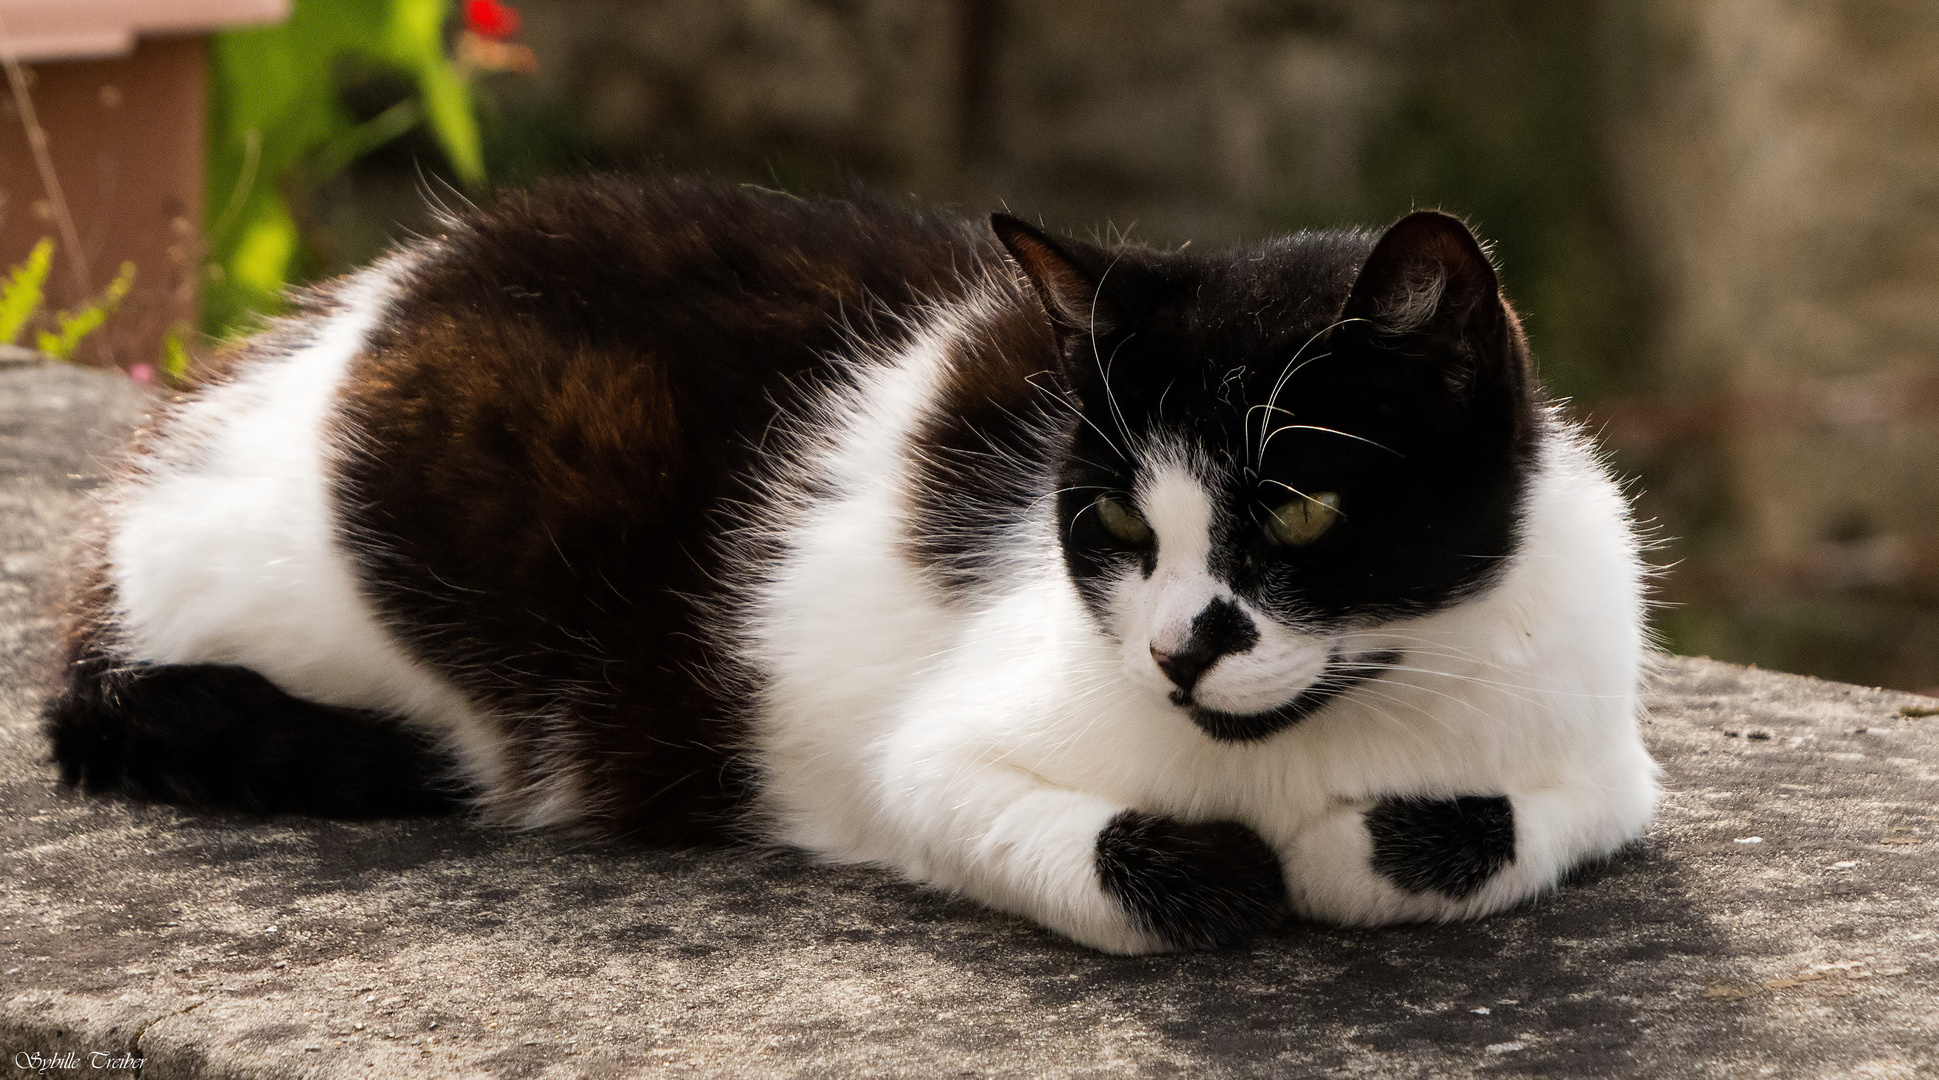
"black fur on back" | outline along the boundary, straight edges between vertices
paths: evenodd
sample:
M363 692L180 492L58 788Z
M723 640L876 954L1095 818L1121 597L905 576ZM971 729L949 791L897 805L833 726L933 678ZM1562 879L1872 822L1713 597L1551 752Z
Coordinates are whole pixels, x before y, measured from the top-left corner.
M549 181L455 216L442 235L395 256L396 294L353 363L330 434L339 538L358 564L364 594L414 655L460 685L502 734L503 798L545 798L547 782L568 769L589 826L667 844L712 838L736 830L751 784L738 756L744 742L745 675L711 629L737 599L726 567L733 536L763 511L762 474L786 458L801 417L910 335L931 304L952 302L1004 260L983 226L861 194L849 199L810 198L693 178L604 175ZM96 579L72 628L66 690L46 708L45 724L66 781L84 788L187 803L349 815L414 813L449 805L444 757L392 718L297 700L241 667L127 665L103 644L109 588ZM233 351L235 366L302 346L337 304L328 288L311 297L309 312Z

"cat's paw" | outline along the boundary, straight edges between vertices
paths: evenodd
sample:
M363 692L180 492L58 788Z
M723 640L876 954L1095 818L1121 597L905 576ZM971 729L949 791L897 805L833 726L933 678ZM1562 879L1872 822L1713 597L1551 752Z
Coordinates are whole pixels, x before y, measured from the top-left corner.
M1180 950L1221 948L1281 922L1289 909L1280 858L1253 830L1234 822L1185 823L1169 816L1126 810L1115 815L1096 838L1096 867L1103 888L1143 931Z
M1371 866L1380 876L1410 894L1437 893L1451 900L1466 900L1515 859L1516 834L1513 808L1505 796L1464 796L1442 799L1408 796L1383 798L1364 816L1372 844Z

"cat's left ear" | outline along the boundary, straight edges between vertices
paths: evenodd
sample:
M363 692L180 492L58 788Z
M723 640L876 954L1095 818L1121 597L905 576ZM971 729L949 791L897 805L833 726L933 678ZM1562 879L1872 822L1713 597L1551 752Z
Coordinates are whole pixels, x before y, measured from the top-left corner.
M1102 251L1075 241L1053 239L1043 232L1010 215L995 212L989 220L993 232L1028 279L1053 324L1061 333L1102 335L1110 331L1114 321L1111 306L1101 294L1101 278L1105 257Z
M1368 335L1381 349L1435 362L1451 388L1471 387L1478 381L1520 388L1523 355L1514 318L1501 297L1497 276L1479 241L1460 219L1439 211L1417 211L1388 228L1369 256L1342 311L1343 329L1353 336Z

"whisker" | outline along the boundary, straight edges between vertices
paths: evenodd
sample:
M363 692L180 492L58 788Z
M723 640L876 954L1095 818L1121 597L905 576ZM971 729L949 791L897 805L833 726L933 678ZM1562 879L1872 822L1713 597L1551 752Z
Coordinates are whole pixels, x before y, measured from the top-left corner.
M1097 433L1107 446L1123 460L1130 463L1131 457L1113 441L1111 437L1095 424L1078 406L1064 398L1061 392L1047 391L1052 399L1070 410L1080 421Z
M1367 438L1320 425L1302 424L1286 424L1276 429L1267 436L1260 446L1259 457L1262 466L1264 456L1273 438L1284 432L1292 430L1306 430L1332 434L1364 443L1403 458L1404 454L1376 441Z
M1037 386L1037 390L1045 390L1045 394L1049 394L1051 401L1055 401L1067 409L1089 429L1096 430L1098 436L1111 450L1111 454L1117 454L1119 460L1130 461L1130 457L1117 446L1117 442L1111 442L1111 436L1107 434L1088 417L1084 413L1084 409L1079 409L1058 390L1046 390L1032 381L1032 386ZM1029 382L1036 376L1031 376L1023 382Z
M1317 331L1306 340L1288 361L1286 368L1277 379L1264 404L1270 407L1275 406L1280 395L1293 376L1306 365L1332 355L1331 352L1319 354L1302 363L1301 358L1307 348L1320 338L1341 326L1367 320L1356 318L1349 318L1336 321ZM1257 460L1259 466L1263 465L1263 446ZM1250 427L1248 415L1247 432Z
M1105 283L1118 262L1123 256L1119 252L1107 266L1093 291L1089 313L1088 335L1094 359L1100 374L1107 404L1121 435L1128 445L1132 440L1126 420L1115 398L1110 379L1110 367L1098 353L1097 342L1097 306ZM1117 351L1115 347L1110 362L1114 363Z
M1029 506L1034 509L1045 502L1065 493L1089 490L1100 491L1109 491L1114 490L1110 485L1074 485L1056 489L1048 492L1032 500Z

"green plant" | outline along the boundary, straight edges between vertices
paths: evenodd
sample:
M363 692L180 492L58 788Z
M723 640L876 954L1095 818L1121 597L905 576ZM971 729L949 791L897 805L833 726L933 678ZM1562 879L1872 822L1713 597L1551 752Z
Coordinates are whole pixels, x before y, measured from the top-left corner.
M164 361L162 372L171 382L179 384L188 381L191 359L185 340L187 333L187 326L173 328L166 336L164 343Z
M26 260L12 268L4 282L0 282L0 343L12 345L40 310L44 296L43 287L51 265L55 248L52 240L43 238L32 250ZM69 360L85 338L103 325L131 289L137 270L132 262L124 262L117 276L100 296L72 312L60 312L54 317L55 329L38 331L35 346L38 350L58 360Z
M73 312L60 312L56 317L57 329L53 331L42 330L37 336L36 346L42 352L62 361L69 360L83 339L100 327L117 308L132 286L137 271L133 262L124 262L115 278L99 297Z
M358 157L422 123L429 127L459 181L475 187L485 181L480 136L467 79L447 55L444 36L450 0L296 0L291 19L285 24L218 34L211 53L209 146L206 190L211 272L203 290L204 329L218 336L247 325L252 313L274 311L297 265L303 242L287 197L291 190L323 181ZM416 96L361 124L339 103L336 76L341 59L354 56L407 74Z
M0 284L0 344L14 344L21 331L39 308L43 297L43 285L51 267L54 245L52 240L44 238L32 249L26 261L12 268L4 284Z

